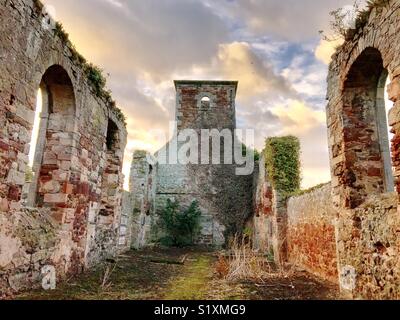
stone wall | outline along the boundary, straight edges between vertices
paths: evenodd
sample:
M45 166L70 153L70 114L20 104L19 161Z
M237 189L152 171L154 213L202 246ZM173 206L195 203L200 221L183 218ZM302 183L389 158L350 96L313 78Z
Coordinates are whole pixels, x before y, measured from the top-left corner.
M133 157L130 174L130 188L132 195L132 220L130 228L131 228L131 244L133 248L138 249L142 248L151 242L152 238L151 230L154 220L155 182L156 168L147 161L151 158L151 155L144 151L135 151Z
M340 273L342 289L351 293L352 297L361 297L365 299L400 299L400 294L399 290L400 280L399 230L400 220L397 208L398 204L398 196L394 193L381 195L372 195L358 209L342 212L349 218L340 220L338 227L340 234L338 241Z
M50 264L56 267L57 273L61 278L65 274L78 272L96 263L105 256L115 254L118 236L121 210L122 168L123 153L126 142L126 127L112 107L93 92L81 63L76 60L76 53L59 35L42 11L39 1L23 0L1 0L0 11L0 235L0 291L8 285L15 289L29 287L37 278L43 265ZM43 109L34 167L34 178L31 184L26 184L25 175L27 169L30 138L33 125L38 88L42 90Z
M400 253L398 238L399 223L398 218L398 195L389 193L393 190L391 175L394 175L397 194L400 190L400 59L400 2L393 0L387 1L376 1L363 25L356 30L351 30L345 42L337 51L333 57L328 78L328 99L327 114L328 132L331 163L333 200L338 217L337 241L341 291L353 298L399 298L400 286L398 257ZM386 125L382 128L382 104L385 80L388 74L391 81L388 91L390 100L394 101L394 107L390 110L388 118L394 137L391 142L391 156L387 146Z
M335 226L335 213L332 201L330 184L325 185L311 190L302 195L289 198L287 206L288 224L287 233L288 261L294 265L300 266L312 273L317 275L322 278L338 283L338 274L336 249Z
M220 146L221 164L212 164L212 151L207 163L203 163L198 151L197 160L199 164L191 162L185 164L174 162L170 156L176 150L180 150L185 143L172 140L156 153L156 158L161 161L156 163L149 174L150 165L146 160L145 154L135 154L132 166L132 191L136 200L134 209L135 215L133 226L133 231L135 247L140 247L161 236L156 226L157 216L165 206L168 199L177 200L182 207L188 207L193 201L197 201L202 212L201 221L201 230L199 238L195 241L199 244L220 246L226 243L229 237L242 230L247 219L252 215L252 195L253 175L243 176L236 176L236 165L231 163L224 163L224 140L216 141ZM236 137L234 131L236 127L235 110L235 101L237 86L237 82L225 81L175 81L177 95L176 124L176 137L186 129L193 129L198 139L191 147L201 151L201 129L216 129L221 133L226 130L232 143ZM209 142L211 147L213 141L210 137ZM208 101L202 101L205 96Z
M270 179L268 176L265 163L265 155L263 154L259 162L259 167L254 178L253 190L254 198L254 216L251 224L253 228L253 244L255 249L269 255L273 255L275 262L279 265L287 261L287 216L286 199L278 192L273 187Z

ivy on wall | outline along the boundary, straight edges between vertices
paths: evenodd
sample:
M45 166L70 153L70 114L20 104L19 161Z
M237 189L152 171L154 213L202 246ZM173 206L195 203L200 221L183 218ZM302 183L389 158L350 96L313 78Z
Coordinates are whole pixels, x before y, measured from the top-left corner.
M300 142L298 138L293 136L287 136L285 137L275 137L267 138L264 151L266 169L274 188L276 190L284 195L288 195L299 191L301 182L300 159Z
M69 40L69 35L64 29L60 22L56 22L54 30L54 34L61 40L61 42L69 48L71 52L71 60L82 68L87 78L88 82L96 96L103 100L108 106L119 120L123 122L126 126L126 118L122 111L116 106L116 102L112 98L111 91L106 89L106 78L103 73L103 70L96 66L88 62L77 50L73 43ZM41 14L43 9L43 3L39 0L33 0L34 6L37 10L37 14Z
M120 109L116 106L116 102L112 98L111 91L106 89L106 84L107 80L103 73L103 70L91 63L88 63L86 59L78 52L72 42L70 41L68 33L65 31L61 23L57 22L54 32L60 39L60 40L70 48L72 56L71 59L76 63L82 67L84 71L87 78L88 82L96 96L104 100L114 113L118 119L126 125L126 120L125 116Z

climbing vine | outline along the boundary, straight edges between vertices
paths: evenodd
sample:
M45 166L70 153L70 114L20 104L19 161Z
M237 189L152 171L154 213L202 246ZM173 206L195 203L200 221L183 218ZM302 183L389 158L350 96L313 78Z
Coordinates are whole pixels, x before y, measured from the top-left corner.
M269 176L275 189L285 195L287 195L300 190L301 177L300 166L300 143L297 137L291 136L287 136L285 137L273 137L266 139L266 144L264 152L265 154L266 169Z

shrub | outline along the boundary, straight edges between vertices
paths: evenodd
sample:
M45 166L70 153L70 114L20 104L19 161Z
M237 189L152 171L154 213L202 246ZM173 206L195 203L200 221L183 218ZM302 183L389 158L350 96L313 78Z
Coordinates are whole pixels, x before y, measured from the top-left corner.
M197 201L194 201L188 208L184 209L180 208L179 202L168 199L165 207L160 214L159 225L161 229L166 235L160 240L161 244L168 246L183 247L193 245L195 237L198 233L200 229L200 221L199 221L201 214Z

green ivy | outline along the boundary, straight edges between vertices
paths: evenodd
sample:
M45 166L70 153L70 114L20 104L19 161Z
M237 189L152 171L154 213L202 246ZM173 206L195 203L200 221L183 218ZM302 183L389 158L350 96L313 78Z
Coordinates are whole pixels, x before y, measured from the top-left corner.
M265 153L266 169L268 174L275 189L284 195L290 194L299 191L301 182L300 161L300 144L299 139L293 136L287 136L285 137L273 137L266 139L266 144L264 152Z
M54 30L54 34L59 37L63 44L70 48L72 61L79 65L84 71L87 78L88 82L96 96L103 100L118 119L126 125L126 118L122 111L116 106L116 102L112 98L111 91L106 89L107 80L103 73L103 70L91 63L88 63L86 59L76 50L76 48L70 40L69 35L65 30L61 23L57 22Z
M182 247L186 246L193 245L195 237L200 230L200 220L201 212L197 202L195 201L186 209L181 208L178 201L171 201L169 198L165 207L160 214L159 227L167 235L160 240L161 244L168 246Z

